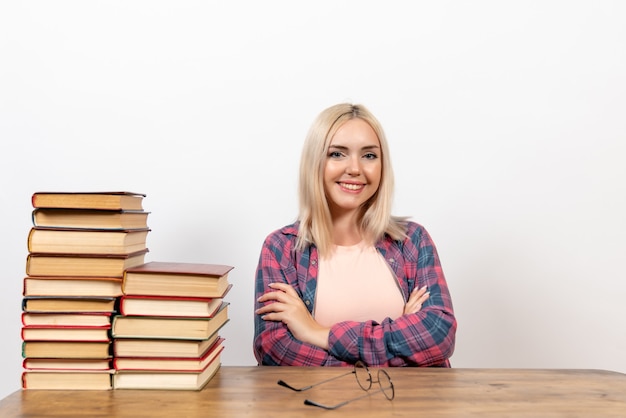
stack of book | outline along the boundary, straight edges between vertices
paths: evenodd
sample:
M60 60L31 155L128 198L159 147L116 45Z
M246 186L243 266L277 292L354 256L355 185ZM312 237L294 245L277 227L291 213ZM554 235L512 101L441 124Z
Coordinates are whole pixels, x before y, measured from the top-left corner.
M22 352L23 360L22 388L27 389L112 389L111 325L117 302L122 293L123 272L128 268L144 264L147 251L146 240L149 230L147 223L148 212L143 210L143 194L124 192L97 192L87 193L37 192L32 195L33 212L32 216L33 226L29 233L26 275L23 282L22 321Z
M114 316L112 326L113 350L113 389L124 389L201 390L219 369L224 340L218 332L228 321L228 303L223 299L232 286L227 278L232 266L209 264L153 261L136 267L128 268L124 275L118 315Z

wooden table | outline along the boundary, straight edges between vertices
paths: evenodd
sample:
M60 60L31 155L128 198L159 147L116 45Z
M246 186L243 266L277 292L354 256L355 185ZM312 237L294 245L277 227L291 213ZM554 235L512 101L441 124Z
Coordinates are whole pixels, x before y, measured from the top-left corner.
M595 370L506 369L463 369L391 368L387 370L395 385L395 400L389 401L379 392L347 404L334 412L303 404L306 398L331 404L365 394L351 374L303 392L294 392L277 384L277 380L282 379L296 386L314 383L344 373L346 369L336 368L261 367L222 367L202 391L141 391L131 390L95 391L51 391L19 390L0 401L0 418L27 417L149 417L153 418L234 417L244 416L269 418L276 417L321 416L364 417L368 416L459 417L477 416L486 417L579 417L626 417L626 375L615 372Z

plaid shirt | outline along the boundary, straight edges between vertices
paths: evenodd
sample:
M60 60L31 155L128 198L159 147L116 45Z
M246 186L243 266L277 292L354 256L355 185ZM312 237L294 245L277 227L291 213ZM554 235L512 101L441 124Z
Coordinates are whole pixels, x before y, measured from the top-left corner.
M418 313L404 315L394 320L387 318L380 323L373 321L362 322L346 321L332 325L329 336L329 349L325 350L297 340L283 322L265 321L255 314L254 354L260 365L319 366L348 366L359 360L370 366L431 366L450 367L449 358L454 350L456 323L451 299L435 246L426 230L415 222L407 222L407 239L398 242L387 236L376 244L376 248L387 262L397 278L405 301L415 287L427 286L431 295ZM266 239L263 245L256 274L255 300L268 290L268 283L283 282L293 286L309 310L313 314L318 272L318 250L313 244L302 251L295 251L298 222L271 233ZM255 310L261 305L256 302Z

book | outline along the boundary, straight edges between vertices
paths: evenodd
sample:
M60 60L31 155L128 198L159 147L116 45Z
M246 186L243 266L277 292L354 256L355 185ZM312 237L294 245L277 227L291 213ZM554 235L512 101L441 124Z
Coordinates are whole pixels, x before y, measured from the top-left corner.
M42 228L34 227L29 231L27 242L28 251L32 253L82 254L129 254L138 252L146 249L146 240L150 229L119 230Z
M177 371L136 371L124 370L118 371L114 374L112 383L113 389L143 389L166 390L201 390L211 379L217 372L221 365L221 352L207 365L205 369L199 372Z
M233 267L225 265L196 263L164 262L154 261L127 268L124 274L122 289L125 295L145 295L164 296L195 297L213 298L221 297L229 287L228 276Z
M34 227L68 228L101 229L144 229L148 228L148 218L149 212L141 211L113 210L68 209L41 208L32 210L32 222Z
M126 338L113 339L112 344L112 352L117 357L166 357L189 358L196 358L201 356L219 337L217 332L208 338L203 340L167 339L147 339L143 338L139 339Z
M86 341L102 342L106 341L110 341L110 325L98 327L80 327L26 326L22 327L21 337L23 341L75 341L79 342Z
M83 359L79 358L73 359L45 358L27 358L23 360L22 365L24 369L33 370L112 370L111 358L95 359Z
M223 343L224 339L220 338L199 357L194 358L158 357L113 357L113 368L118 371L123 370L130 370L175 371L183 371L200 372L206 368L213 359L221 353L224 348Z
M110 341L94 342L60 341L22 341L22 357L27 358L70 358L93 359L105 359L110 357Z
M30 302L30 297L37 296L56 297L67 297L71 296L80 297L84 297L86 301L91 297L116 297L122 295L122 279L119 277L59 277L50 276L44 277L28 276L23 279L23 294Z
M153 316L202 317L213 317L222 304L223 297L217 298L166 297L135 295L124 295L120 298L119 309L120 314L124 316Z
M153 317L131 316L114 316L112 323L112 338L141 338L184 339L199 340L206 339L219 330L228 320L228 303L222 302L220 309L212 318L184 317Z
M22 388L26 390L36 389L41 390L112 390L111 371L49 371L31 370L23 372L22 377Z
M46 296L27 296L22 299L22 310L25 312L31 312L35 313L40 312L50 313L54 312L69 313L94 313L103 312L112 313L115 309L117 299L115 296L121 295L121 280L117 278L112 279L118 283L115 293L114 297L101 297L85 296L82 294L75 296L64 295L60 296L49 296L45 292ZM50 280L50 278L46 278L42 280ZM75 281L81 279L71 279ZM29 278L36 280L36 278ZM101 280L99 278L94 280Z
M87 327L110 326L112 312L88 313L73 313L33 312L22 312L22 324L25 326L46 326Z
M35 192L32 196L32 206L35 208L51 208L94 209L123 210L143 210L143 198L147 195L125 191L113 191L111 192Z
M141 251L129 254L115 255L97 254L59 254L31 253L27 255L26 272L28 276L70 276L115 277L123 277L125 270L132 267L143 264L148 248Z

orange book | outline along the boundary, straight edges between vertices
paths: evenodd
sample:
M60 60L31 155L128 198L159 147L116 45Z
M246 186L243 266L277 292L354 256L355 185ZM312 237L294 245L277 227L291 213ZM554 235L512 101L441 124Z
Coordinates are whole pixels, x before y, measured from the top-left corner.
M33 227L29 232L27 242L28 251L32 253L83 254L132 254L146 249L146 241L149 229L117 230L87 229L48 228Z
M42 192L35 192L32 196L32 206L35 208L57 208L123 210L143 210L143 201L145 194L123 191L97 192Z
M111 255L113 254L62 254L40 253L30 253L27 257L26 270L26 274L30 276L75 276L110 277L123 277L125 270L144 263L145 255L148 251L147 247L146 249L129 254Z
M104 229L143 229L148 228L147 218L148 219L149 212L141 211L115 210L68 209L43 208L39 208L32 211L32 222L35 227L67 228Z

